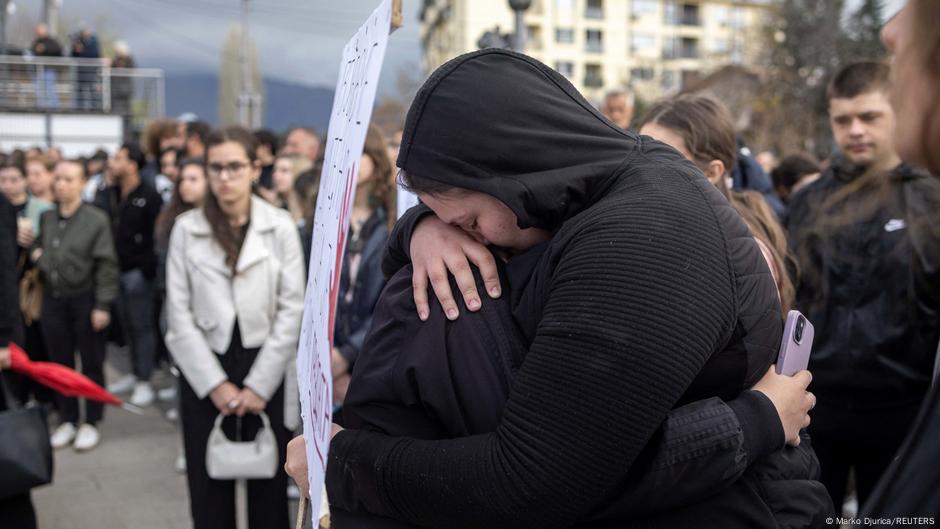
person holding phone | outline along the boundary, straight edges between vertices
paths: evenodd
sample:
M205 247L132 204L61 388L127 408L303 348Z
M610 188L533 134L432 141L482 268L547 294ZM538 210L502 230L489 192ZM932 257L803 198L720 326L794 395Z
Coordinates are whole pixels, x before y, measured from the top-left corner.
M217 415L236 416L223 421L223 430L229 438L253 439L263 424L257 413L267 413L280 448L280 460L283 465L288 429L298 425L294 359L300 327L304 284L303 261L297 229L288 213L253 195L252 188L260 173L255 138L247 129L231 127L213 131L208 137L206 167L209 186L201 207L179 214L171 231L166 270L167 346L182 373L180 402L192 519L195 529L235 526L235 482L210 479L206 466L207 442ZM287 476L281 470L271 479L248 481L248 515L250 528L287 528Z
M531 58L503 50L485 50L455 58L432 75L419 92L410 111L398 163L404 179L428 207L405 215L390 245L387 272L405 266L416 244L440 257L442 245L428 241L468 240L516 253L546 242L548 246L528 280L535 297L534 333L494 432L446 440L416 440L357 430L338 431L333 437L326 481L331 503L341 508L364 511L418 525L458 527L566 527L587 521L629 474L650 464L648 445L671 408L706 397L733 397L762 378L777 355L782 321L774 280L744 223L696 167L666 145L620 130L600 115L561 75ZM741 480L702 502L638 519L673 527L698 526L705 515L728 516L728 527L769 525L774 517L753 481ZM815 498L811 467L805 467L793 493ZM821 525L828 506L822 500L808 517ZM459 317L458 305L441 303L449 320ZM427 295L417 280L414 295ZM479 309L479 300L471 299L467 308ZM429 318L427 306L417 309Z

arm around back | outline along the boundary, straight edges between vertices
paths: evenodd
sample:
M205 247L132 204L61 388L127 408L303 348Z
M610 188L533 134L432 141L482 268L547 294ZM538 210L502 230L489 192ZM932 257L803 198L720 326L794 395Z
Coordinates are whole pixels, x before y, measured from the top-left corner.
M477 527L564 527L584 518L615 490L671 409L715 349L728 338L735 315L730 271L719 233L705 223L685 224L680 214L667 219L630 214L627 208L610 208L576 229L561 252L537 335L516 378L500 424L495 433L445 441L419 441L346 430L337 434L332 443L327 478L330 499L345 509L363 509L426 526ZM686 249L693 246L702 251L696 261L689 261ZM712 311L710 318L700 318L703 305ZM629 254L632 266L623 266Z

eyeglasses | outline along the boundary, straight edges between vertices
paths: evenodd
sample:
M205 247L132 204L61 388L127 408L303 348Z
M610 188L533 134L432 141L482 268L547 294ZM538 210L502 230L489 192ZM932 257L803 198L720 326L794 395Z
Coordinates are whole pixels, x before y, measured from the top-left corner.
M231 176L235 176L239 175L249 167L249 164L242 162L232 162L227 164L209 164L207 167L207 172L210 176L217 177L221 175L224 171L228 171Z

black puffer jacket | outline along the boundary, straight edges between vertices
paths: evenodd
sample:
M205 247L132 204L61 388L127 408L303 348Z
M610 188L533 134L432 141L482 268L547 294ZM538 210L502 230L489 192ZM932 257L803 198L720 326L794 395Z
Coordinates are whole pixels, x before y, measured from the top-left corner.
M718 396L733 398L759 379L774 359L781 337L781 320L775 285L758 247L731 206L692 164L668 146L617 129L588 104L562 76L531 58L500 50L488 50L459 57L435 72L419 92L409 114L398 164L406 172L496 197L517 215L519 227L540 227L556 233L524 290L533 296L535 331L495 432L451 440L421 441L347 429L332 440L326 484L332 502L344 509L366 511L429 527L568 527L586 521L614 495L631 470L644 468L652 460L648 447L668 414L677 404ZM741 480L696 506L722 527L766 527L778 524L756 481ZM611 526L701 526L701 517L686 517L688 506L652 518L614 521ZM829 502L819 501L805 519L820 524ZM793 488L819 498L816 483L788 481ZM813 469L804 465L795 472L808 479Z
M888 183L873 196L867 188L849 193L831 212L826 204L838 193L844 193L860 175L845 169L839 160L821 178L796 195L792 201L788 223L791 244L800 262L801 280L797 293L797 306L814 324L816 333L810 367L814 374L813 391L836 405L868 407L914 403L922 399L928 389L940 332L940 181L903 165L884 177ZM823 222L838 222L842 224L827 225Z

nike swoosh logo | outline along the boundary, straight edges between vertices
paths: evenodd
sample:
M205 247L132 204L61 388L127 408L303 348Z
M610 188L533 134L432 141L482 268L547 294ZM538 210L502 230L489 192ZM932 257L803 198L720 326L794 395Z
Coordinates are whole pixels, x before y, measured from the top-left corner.
M907 227L905 220L901 219L891 219L885 224L884 228L886 232L892 232L904 229Z

